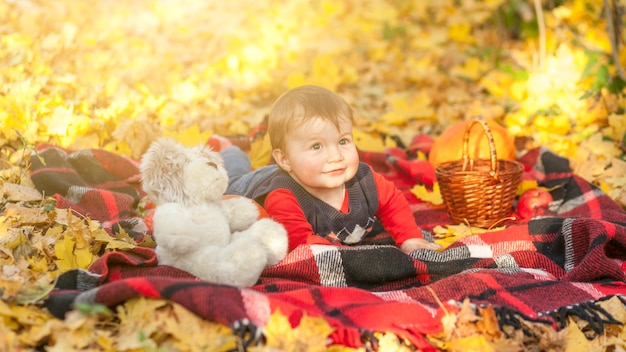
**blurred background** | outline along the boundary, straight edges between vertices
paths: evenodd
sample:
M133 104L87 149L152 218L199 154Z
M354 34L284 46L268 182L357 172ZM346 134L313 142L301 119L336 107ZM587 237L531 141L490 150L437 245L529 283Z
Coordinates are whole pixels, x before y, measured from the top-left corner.
M166 135L190 144L204 143L211 135L246 136L263 120L275 98L288 88L307 83L322 85L338 92L354 107L357 117L357 135L360 148L377 151L399 142L408 144L415 135L423 133L436 138L448 125L476 114L497 120L520 141L520 149L542 145L570 158L576 172L602 188L625 205L626 167L624 161L626 57L624 46L626 0L431 0L425 1L393 0L265 0L202 1L198 0L53 0L0 0L0 143L5 153L44 142L71 149L103 148L138 160L152 140Z

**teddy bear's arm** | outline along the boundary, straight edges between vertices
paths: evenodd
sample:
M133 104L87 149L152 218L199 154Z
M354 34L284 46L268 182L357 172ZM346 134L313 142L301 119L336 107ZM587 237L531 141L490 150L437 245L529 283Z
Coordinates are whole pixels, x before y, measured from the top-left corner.
M234 241L243 240L249 243L257 243L261 246L254 246L257 247L263 247L266 252L268 266L276 264L285 257L288 251L288 236L284 226L273 220L268 218L263 218L255 222L249 229L239 232L233 234Z
M218 207L207 204L196 206L186 206L176 203L166 203L157 207L154 214L154 229L153 234L157 245L167 249L170 252L182 254L192 251L208 242L215 245L225 245L229 243L230 230L223 214Z
M227 216L229 225L232 232L241 231L249 228L258 219L260 214L258 206L249 198L241 197L233 197L231 198L223 199L222 203L222 207Z

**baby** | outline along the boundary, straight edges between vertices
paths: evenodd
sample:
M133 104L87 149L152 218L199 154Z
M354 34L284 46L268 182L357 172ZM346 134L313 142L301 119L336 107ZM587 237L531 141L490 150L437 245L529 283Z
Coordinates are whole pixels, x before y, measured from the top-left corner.
M341 97L329 90L318 86L304 85L287 91L277 99L270 112L268 122L268 132L275 164L263 167L242 175L231 175L231 182L227 193L242 195L257 200L273 219L283 224L288 233L290 251L302 244L332 244L355 245L361 243L364 238L375 235L380 226L375 226L379 221L401 250L407 253L417 249L437 250L439 246L424 239L421 230L416 224L407 200L394 184L376 172L367 164L360 162L352 134L353 124L353 110Z

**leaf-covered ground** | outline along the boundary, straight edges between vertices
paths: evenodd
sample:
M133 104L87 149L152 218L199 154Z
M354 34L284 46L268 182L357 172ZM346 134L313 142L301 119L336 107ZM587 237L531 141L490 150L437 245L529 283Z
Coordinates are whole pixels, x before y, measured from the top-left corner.
M202 143L212 134L247 135L264 117L274 99L287 88L306 83L325 85L343 95L357 111L357 140L362 149L381 150L397 143L387 136L398 136L406 145L417 132L436 136L452 122L477 114L499 120L520 142L520 149L542 145L570 158L575 172L604 189L618 204L626 205L625 116L626 101L622 66L626 66L624 1L571 0L567 1L486 0L370 1L245 0L225 1L173 0L83 1L0 0L0 160L3 215L0 224L0 318L0 350L111 350L128 351L151 350L224 350L236 347L237 341L227 328L201 320L170 302L142 300L128 302L112 312L100 307L81 307L61 322L38 306L60 273L76 267L86 267L103 252L135 245L127 238L112 239L94 222L85 222L60 209L34 190L28 176L30 150L39 143L49 143L71 149L102 148L138 159L152 140L164 134L190 144ZM533 341L520 333L508 338L489 319L489 311L476 312L468 309L445 317L446 330L439 336L429 336L434 345L445 350L574 350L623 350L625 333L621 326L609 326L605 335L590 341L583 337L588 328L583 321L558 332L528 323L529 329L544 329L541 341ZM256 350L324 350L329 326L313 317L292 330L278 313L266 328L267 343ZM392 334L379 334L380 350L411 350ZM626 314L620 302L606 301L605 308L623 322Z

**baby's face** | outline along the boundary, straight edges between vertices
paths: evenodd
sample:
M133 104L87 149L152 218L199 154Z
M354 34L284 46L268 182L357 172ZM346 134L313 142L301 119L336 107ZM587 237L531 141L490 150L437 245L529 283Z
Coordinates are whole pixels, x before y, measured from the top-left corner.
M295 123L286 139L285 147L279 165L288 172L305 188L314 195L318 192L325 192L329 190L342 188L344 183L354 177L358 168L359 159L358 154L353 138L351 121L347 118L341 119L338 129L331 121L316 117L301 123Z

